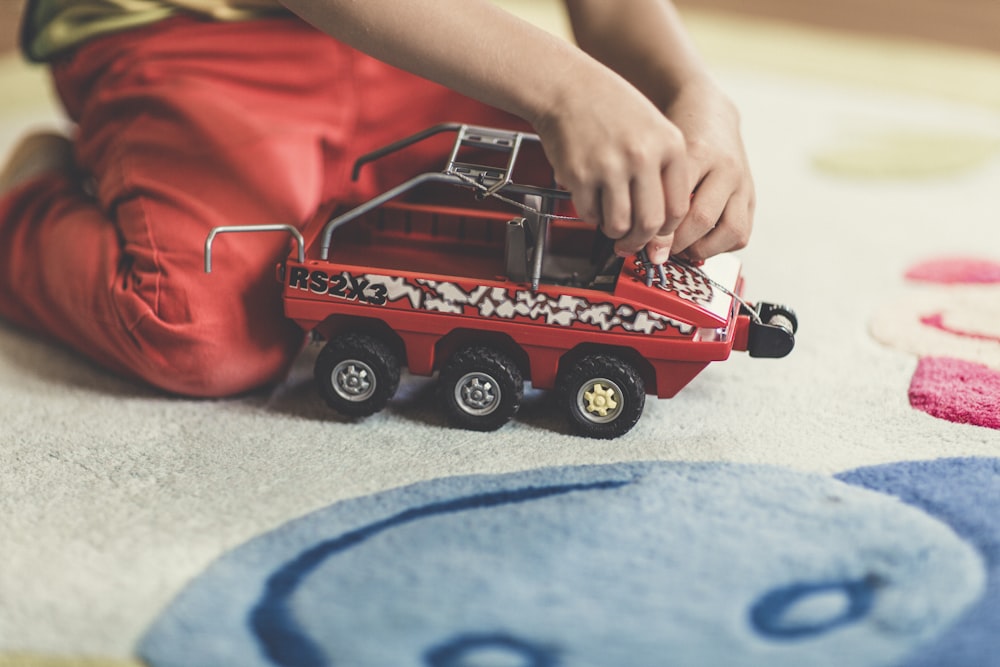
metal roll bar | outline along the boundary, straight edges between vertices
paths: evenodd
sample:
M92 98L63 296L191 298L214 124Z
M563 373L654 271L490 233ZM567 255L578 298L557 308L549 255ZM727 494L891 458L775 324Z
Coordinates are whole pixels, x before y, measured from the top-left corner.
M305 253L304 244L304 239L300 231L294 225L280 224L273 224L269 225L246 225L222 226L212 229L205 241L204 256L205 261L204 266L205 273L212 273L212 245L217 234L235 232L272 232L283 231L293 236L297 245L297 256L300 263L304 262Z

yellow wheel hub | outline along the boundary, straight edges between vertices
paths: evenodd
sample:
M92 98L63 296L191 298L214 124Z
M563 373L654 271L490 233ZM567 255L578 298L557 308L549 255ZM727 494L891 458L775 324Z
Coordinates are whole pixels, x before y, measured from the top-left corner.
M589 412L604 417L608 415L609 411L614 411L618 406L614 389L607 387L600 383L596 383L592 385L591 390L584 393L585 405L585 409Z

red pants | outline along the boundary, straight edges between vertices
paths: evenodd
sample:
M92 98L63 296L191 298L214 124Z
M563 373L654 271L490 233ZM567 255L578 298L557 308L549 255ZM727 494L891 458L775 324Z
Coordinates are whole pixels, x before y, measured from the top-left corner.
M52 66L55 83L69 116L77 125L76 160L85 177L53 173L26 183L0 200L0 317L54 337L112 369L175 393L214 397L240 392L279 379L301 346L304 334L284 318L273 266L288 250L288 238L280 234L224 235L215 245L213 274L203 274L203 245L208 231L219 225L289 223L302 226L326 200L360 201L421 171L442 167L441 146L412 147L405 167L367 166L359 183L350 182L350 167L358 155L435 123L451 121L510 127L513 118L365 56L291 18L217 24L180 17L149 27L94 40Z

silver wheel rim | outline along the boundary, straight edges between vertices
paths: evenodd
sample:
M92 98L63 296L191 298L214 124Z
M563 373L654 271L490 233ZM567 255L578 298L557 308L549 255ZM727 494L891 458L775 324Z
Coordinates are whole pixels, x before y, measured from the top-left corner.
M377 383L374 372L368 364L355 359L349 359L336 364L331 373L332 386L337 395L350 402L361 402L370 398L375 392Z
M599 377L589 379L581 384L576 397L576 404L580 413L584 418L593 423L602 424L613 422L621 415L625 407L625 401L620 385L606 378Z
M464 375L455 383L453 395L456 403L463 412L475 416L485 416L491 414L499 407L502 397L501 392L495 379L491 376L482 372L471 372Z

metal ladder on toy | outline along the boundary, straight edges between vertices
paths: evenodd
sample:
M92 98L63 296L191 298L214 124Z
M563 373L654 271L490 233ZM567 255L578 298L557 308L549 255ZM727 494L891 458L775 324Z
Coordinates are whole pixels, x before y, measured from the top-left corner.
M494 195L512 182L511 175L517 160L526 133L464 125L458 127L456 140L443 172L470 179L486 189L479 195L483 198ZM488 166L458 160L462 149L483 149L507 152L506 165L502 167Z

